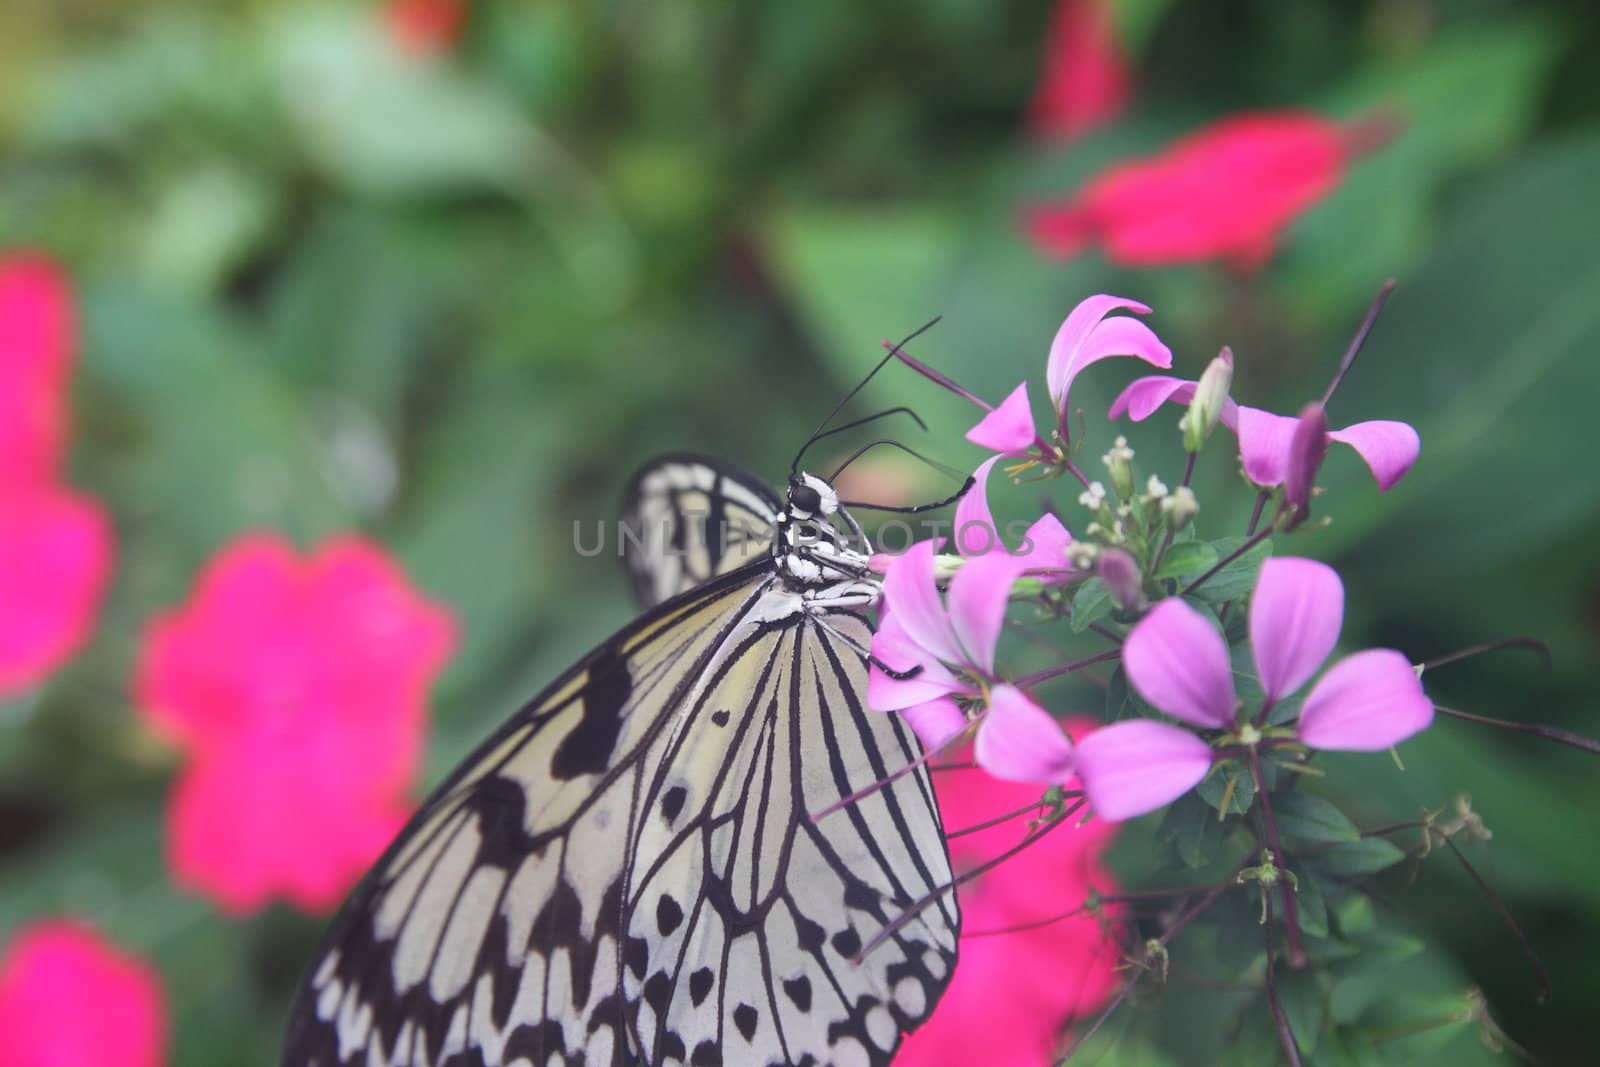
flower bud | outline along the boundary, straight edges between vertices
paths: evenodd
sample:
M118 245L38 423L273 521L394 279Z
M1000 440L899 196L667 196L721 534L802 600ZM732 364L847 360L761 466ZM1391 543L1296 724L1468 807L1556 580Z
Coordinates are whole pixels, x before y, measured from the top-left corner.
M1102 456L1102 461L1108 470L1112 486L1120 498L1126 499L1132 496L1134 484L1134 473L1132 463L1134 452L1129 446L1125 437L1118 436L1109 451Z
M1184 435L1184 449L1190 453L1198 452L1214 429L1227 402L1233 374L1233 360L1231 349L1224 346L1218 356L1209 363L1199 380L1187 412L1181 424Z
M1325 413L1320 403L1312 403L1303 408L1291 439L1284 480L1285 506L1292 509L1288 529L1292 529L1310 516L1309 504L1316 478L1327 452L1328 444L1328 425Z
M1196 496L1188 486L1181 486L1160 500L1160 509L1167 519L1174 533L1186 527L1198 511L1198 504Z
M1129 553L1117 548L1106 548L1099 553L1096 563L1096 572L1113 600L1124 610L1137 610L1145 604L1141 573L1135 560Z

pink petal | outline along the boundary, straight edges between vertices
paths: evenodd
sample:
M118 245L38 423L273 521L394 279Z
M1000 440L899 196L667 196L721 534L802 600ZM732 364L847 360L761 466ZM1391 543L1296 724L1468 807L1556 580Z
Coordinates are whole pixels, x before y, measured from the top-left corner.
M1305 700L1297 727L1300 740L1317 749L1353 751L1383 751L1430 726L1434 711L1408 658L1395 650L1375 649L1356 653L1339 661L1317 682Z
M1414 428L1404 422L1385 420L1375 420L1356 424L1329 434L1331 439L1349 445L1359 454L1374 475L1381 492L1385 492L1400 480L1414 464L1420 452L1420 439Z
M1308 559L1286 557L1268 559L1263 565L1249 608L1249 631L1259 676L1269 702L1297 692L1325 661L1336 644L1342 624L1344 593L1338 574L1328 565Z
M933 559L936 547L932 540L915 544L891 563L883 584L885 601L907 635L925 651L947 663L963 662L961 650L935 585Z
M998 548L1003 549L992 513L987 502L987 481L993 467L1003 457L994 456L984 462L974 471L972 487L962 496L956 507L953 528L953 546L961 556L972 557L984 555Z
M1115 310L1124 309L1147 315L1151 309L1135 301L1103 294L1089 297L1077 305L1062 324L1053 340L1047 364L1047 382L1052 405L1063 411L1072 381L1083 368L1093 362L1115 355L1135 355L1159 367L1171 367L1171 352L1145 327L1142 335L1121 327L1112 327L1110 333L1099 336L1105 317ZM1112 321L1137 324L1135 320L1123 318Z
M1105 726L1082 739L1075 748L1077 769L1091 807L1100 818L1111 820L1127 819L1160 808L1186 793L1203 779L1211 766L1212 750L1201 739L1181 728L1148 720L1129 720Z
M1004 455L1025 456L1038 438L1024 381L1000 405L991 411L965 435L968 440L980 446Z
M1073 540L1071 534L1055 515L1047 513L1033 523L1024 534L1023 545L1019 547L1019 554L1028 561L1029 571L1044 569L1067 569L1066 550ZM1054 575L1054 580L1065 580L1066 574ZM1053 580L1051 576L1043 576L1046 581Z
M926 751L934 752L944 747L966 728L967 720L953 699L946 697L906 708L901 712L918 737Z
M896 711L958 692L969 691L941 661L930 656L906 635L897 620L898 616L891 614L874 634L870 649L872 657L896 671L907 672L920 668L911 678L895 679L887 674L875 663L870 664L867 697L868 707L880 711Z
M1286 473L1290 445L1299 420L1293 417L1281 416L1260 409L1239 405L1237 411L1237 431L1242 461L1247 477L1258 486L1273 487L1282 483Z
M993 672L994 652L1003 623L1013 583L1027 568L1026 558L1000 551L969 560L962 565L950 582L948 595L949 617L964 654L960 661L978 667L985 675Z
M0 1061L9 1067L64 1067L93 1064L97 1067L158 1067L166 1061L167 1029L165 998L158 973L145 961L121 950L78 921L45 920L23 928L8 947L0 966L0 1035L4 1035Z
M1071 743L1057 721L1012 685L999 685L992 690L988 711L977 733L974 748L976 761L992 775L1007 780L1058 784L1071 775L1074 761Z
M0 256L0 484L12 488L43 488L57 477L68 421L68 379L76 343L76 317L71 283L51 262L31 254Z
M1069 141L1113 119L1125 109L1131 90L1130 70L1116 34L1111 3L1106 0L1059 0L1044 43L1040 80L1028 109L1028 130L1035 139Z
M1147 701L1165 713L1200 727L1225 727L1233 724L1236 699L1228 653L1222 636L1204 616L1177 597L1163 600L1135 626L1123 645L1123 663L1130 683Z
M1192 400L1198 384L1194 381L1163 375L1151 375L1139 378L1130 383L1114 401L1108 412L1108 418L1114 420L1127 413L1133 421L1142 421L1151 415L1163 404L1169 402L1186 405Z

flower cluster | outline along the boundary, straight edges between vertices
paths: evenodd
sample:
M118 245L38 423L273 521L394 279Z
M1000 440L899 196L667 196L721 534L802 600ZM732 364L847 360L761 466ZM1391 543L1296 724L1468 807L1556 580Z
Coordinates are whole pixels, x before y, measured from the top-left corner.
M356 539L331 540L306 560L276 538L257 536L238 541L210 563L189 605L153 620L145 634L136 687L139 709L152 729L186 754L188 762L172 801L170 856L176 879L242 915L280 894L304 909L325 911L335 906L409 815L408 791L418 771L426 720L426 692L453 645L455 627L447 611L415 594L398 567L374 546Z
M63 484L62 469L68 426L67 390L75 346L75 315L69 283L51 263L29 254L0 258L0 699L31 687L66 661L89 636L111 571L113 536L109 521L99 503Z

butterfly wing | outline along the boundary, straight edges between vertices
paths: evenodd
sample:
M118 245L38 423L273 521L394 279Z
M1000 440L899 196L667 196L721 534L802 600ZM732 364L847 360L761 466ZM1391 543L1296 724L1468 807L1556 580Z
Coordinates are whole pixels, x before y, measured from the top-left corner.
M623 557L641 607L650 608L693 587L763 558L770 549L782 503L764 481L725 461L690 453L669 453L650 462L633 476L623 496L621 543Z
M849 641L866 643L870 627L853 613L807 614L763 561L665 603L607 641L505 724L432 795L341 910L292 1010L282 1063L289 1067L545 1063L887 1063L901 1036L930 1013L953 968L958 916L947 895L855 967L848 958L917 897L950 879L949 865L929 780L918 772L815 825L807 815L913 759L916 747L898 718L864 709L865 669Z

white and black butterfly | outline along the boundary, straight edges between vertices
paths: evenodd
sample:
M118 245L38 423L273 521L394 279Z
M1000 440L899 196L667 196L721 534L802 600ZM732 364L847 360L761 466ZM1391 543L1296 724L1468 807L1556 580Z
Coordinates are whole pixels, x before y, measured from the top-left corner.
M945 841L928 774L920 768L815 823L816 813L916 760L919 748L898 716L870 711L864 704L871 625L863 614L880 592L848 535L861 533L826 480L794 472L783 501L755 477L703 457L669 456L635 477L623 512L640 538L629 547L629 569L647 613L607 640L509 720L436 790L344 905L294 1002L282 1062L286 1067L588 1064L887 1064L903 1036L931 1014L954 969L959 921ZM858 961L861 950L926 897L935 898Z

